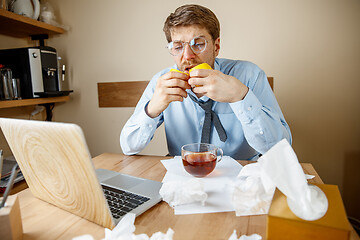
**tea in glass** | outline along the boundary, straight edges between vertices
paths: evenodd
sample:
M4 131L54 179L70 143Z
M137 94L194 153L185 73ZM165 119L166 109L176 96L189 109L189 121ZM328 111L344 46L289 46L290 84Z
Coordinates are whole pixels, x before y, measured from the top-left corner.
M183 165L186 171L192 175L196 177L204 177L211 173L215 169L216 165L221 159L223 154L222 149L210 144L200 143L196 143L194 144L190 144L182 146L182 159ZM218 153L221 155L218 157Z

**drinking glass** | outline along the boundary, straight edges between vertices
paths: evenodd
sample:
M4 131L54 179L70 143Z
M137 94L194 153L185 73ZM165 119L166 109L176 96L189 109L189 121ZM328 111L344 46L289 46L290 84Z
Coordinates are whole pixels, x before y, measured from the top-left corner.
M223 156L223 150L215 145L204 143L193 143L182 146L181 151L183 165L186 171L192 175L196 177L204 177L211 173L215 169L217 162L220 162Z

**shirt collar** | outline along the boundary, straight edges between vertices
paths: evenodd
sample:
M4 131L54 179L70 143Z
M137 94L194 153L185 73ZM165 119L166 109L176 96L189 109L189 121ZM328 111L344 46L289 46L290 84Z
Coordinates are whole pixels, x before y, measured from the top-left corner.
M196 93L193 93L192 89L186 89L187 93L192 95L193 96L197 99L203 102L205 102L209 100L209 97L205 96L205 95L200 98L199 98L194 94Z
M219 59L215 58L214 67L214 69L220 71L220 66L218 62L218 60Z

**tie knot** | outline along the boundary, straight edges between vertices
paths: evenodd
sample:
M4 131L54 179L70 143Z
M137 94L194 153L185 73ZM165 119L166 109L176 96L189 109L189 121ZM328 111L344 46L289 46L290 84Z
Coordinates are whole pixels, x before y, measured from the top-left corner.
M212 111L212 106L213 100L211 99L207 100L209 101L203 102L201 103L200 101L199 105L203 108L203 110L207 113Z
M204 102L200 100L200 101L195 98L195 97L190 94L189 93L190 98L195 102L207 113L211 112L212 104L213 104L213 100L211 99L207 100L209 101Z

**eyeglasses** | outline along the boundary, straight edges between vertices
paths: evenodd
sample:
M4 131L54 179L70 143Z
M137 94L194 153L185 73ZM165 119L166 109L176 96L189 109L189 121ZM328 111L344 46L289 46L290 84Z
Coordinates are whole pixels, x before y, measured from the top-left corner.
M183 53L186 43L187 45L188 43L190 47L195 54L199 54L205 50L207 45L207 40L203 37L194 37L190 42L186 42L180 41L179 40L168 43L167 47L169 51L172 56L176 56Z

